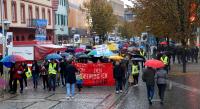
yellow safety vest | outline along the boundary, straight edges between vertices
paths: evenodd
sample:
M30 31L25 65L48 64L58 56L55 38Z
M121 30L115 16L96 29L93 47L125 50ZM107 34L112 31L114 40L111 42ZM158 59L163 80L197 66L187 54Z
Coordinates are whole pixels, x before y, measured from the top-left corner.
M29 71L25 72L25 74L27 78L31 78L32 76L32 74L30 68L28 66L28 70Z
M138 74L139 73L138 66L139 65L132 65L132 75Z
M56 74L57 71L55 69L57 64L55 62L52 66L52 63L49 63L49 70L48 68L49 74Z
M143 56L145 55L145 52L144 51L140 51L140 55Z
M168 57L166 55L165 57L161 57L161 61L166 65L168 64Z

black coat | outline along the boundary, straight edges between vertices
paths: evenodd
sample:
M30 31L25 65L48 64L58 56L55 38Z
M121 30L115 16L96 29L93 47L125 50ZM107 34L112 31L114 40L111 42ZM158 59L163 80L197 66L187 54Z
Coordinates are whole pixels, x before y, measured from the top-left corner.
M115 65L114 68L113 74L115 79L117 80L118 79L123 79L124 77L124 72L122 71L124 71L122 67L119 65Z
M67 65L66 70L66 77L65 75L66 79L66 83L70 83L71 84L76 83L76 74L74 73L78 72L78 71L75 66L71 65Z
M155 76L156 70L155 70L151 68L146 68L146 70L145 68L143 72L142 79L145 83L146 82L147 85L154 85L155 83Z

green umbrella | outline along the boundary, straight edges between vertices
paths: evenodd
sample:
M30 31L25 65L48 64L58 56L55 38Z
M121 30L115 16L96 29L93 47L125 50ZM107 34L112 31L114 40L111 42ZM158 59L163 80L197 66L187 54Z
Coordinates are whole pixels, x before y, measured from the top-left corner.
M93 50L91 51L86 55L92 56L90 55L97 55L97 51L95 50Z

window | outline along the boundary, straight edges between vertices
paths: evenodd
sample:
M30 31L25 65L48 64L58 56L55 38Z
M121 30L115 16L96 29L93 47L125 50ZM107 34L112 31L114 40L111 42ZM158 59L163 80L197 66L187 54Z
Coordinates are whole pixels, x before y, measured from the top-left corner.
M42 19L45 19L45 8L42 8Z
M4 10L4 19L7 19L7 4L6 0L3 0Z
M58 16L58 20L57 18L58 23L56 24L60 25L60 16L61 15L57 14Z
M38 19L39 19L39 7L36 7L35 10L35 18Z
M21 41L24 41L25 39L24 35L23 37L22 35Z
M49 8L48 11L48 25L51 25L51 12Z
M55 26L57 23L57 14L55 14Z
M21 15L21 23L25 23L25 6L22 2L21 4L21 11L20 9Z
M12 1L11 4L12 8L11 12L12 10L11 14L12 12L12 22L17 22L17 10L16 1Z
M16 36L16 41L19 41L19 36Z
M61 25L63 25L63 15L60 15L61 19L60 17Z
M28 11L29 15L29 20L33 19L32 6L29 5Z

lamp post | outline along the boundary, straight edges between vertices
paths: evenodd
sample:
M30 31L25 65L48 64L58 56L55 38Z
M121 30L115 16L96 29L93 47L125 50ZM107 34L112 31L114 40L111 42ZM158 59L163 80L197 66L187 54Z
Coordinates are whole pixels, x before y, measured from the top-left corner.
M1 0L1 20L2 32L2 36L3 36L1 40L2 40L3 44L3 48L2 53L3 55L1 56L5 57L7 54L7 49L6 44L7 46L7 41L6 34L8 29L9 31L10 22L8 20L4 20L4 5L3 0ZM3 67L3 73L4 77L3 75L4 79L5 80L6 80L6 76L5 73L6 75L5 71L5 67ZM6 90L6 83L4 86L4 90Z
M149 47L150 49L148 41L149 36L150 26L146 26L147 37L146 40L146 44L147 56L148 60L150 58L149 53Z

